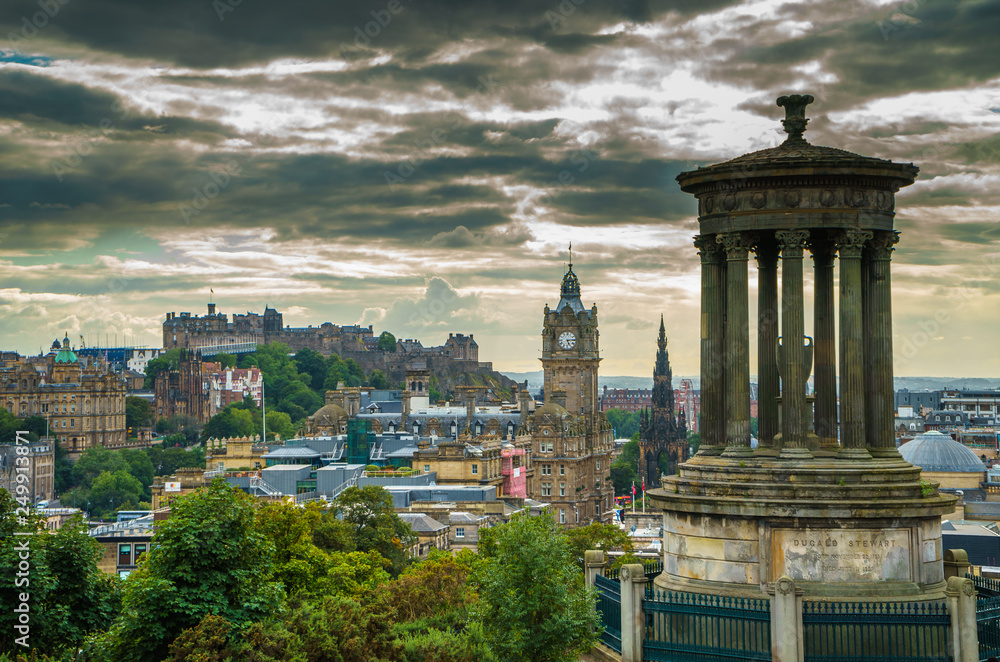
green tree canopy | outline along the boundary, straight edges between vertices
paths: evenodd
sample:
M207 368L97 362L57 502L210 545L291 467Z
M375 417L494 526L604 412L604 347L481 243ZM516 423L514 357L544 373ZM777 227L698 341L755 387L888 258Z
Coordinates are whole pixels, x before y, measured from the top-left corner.
M235 368L238 360L236 355L227 353L219 353L212 356L212 360L217 363L219 363L222 369Z
M253 436L257 430L251 413L243 408L238 404L228 406L209 420L202 429L201 436L202 441L212 438L227 438L249 436Z
M389 389L390 385L383 370L375 369L368 376L368 385L375 389L381 390L385 390Z
M91 511L99 516L104 516L112 514L119 509L133 510L138 508L138 504L143 501L144 491L142 484L126 470L119 469L113 473L105 470L93 480L90 490L90 503Z
M30 635L28 642L35 653L55 656L61 659L73 659L87 636L105 630L119 611L121 580L99 570L97 564L102 554L99 544L89 536L80 518L70 520L55 532L45 531L41 517L29 516L27 524L19 523L16 514L17 503L6 490L0 490L0 602L4 607L0 612L0 659L9 651L28 652L14 641L20 635L14 627L19 615L12 610L21 603L20 594L30 589ZM17 586L20 546L26 542L30 551L30 568L26 585ZM15 531L24 532L30 530L36 531L31 537L14 536Z
M396 352L397 348L397 341L394 335L388 331L383 331L378 338L377 345L378 350L384 352Z
M607 420L613 429L617 438L629 438L639 431L639 412L630 412L619 409L609 409L606 413Z
M480 532L480 554L484 557L474 576L480 598L474 612L496 657L501 662L575 662L596 643L599 623L595 605L596 598L592 587L586 586L573 558L568 541L548 514L535 517L522 514L513 516L508 523Z
M396 577L405 567L408 561L409 550L416 540L409 525L402 521L394 511L391 495L380 486L348 487L335 500L334 507L327 512L326 517L333 517L339 514L350 528L354 539L356 549L361 552L376 551L390 562L390 573Z
M151 548L139 569L131 574L124 590L122 617L115 621L106 641L109 656L117 662L141 662L165 659L170 644L185 630L194 627L208 614L216 615L240 627L265 619L276 611L280 603L281 586L271 578L273 550L267 536L255 526L255 499L229 486L221 478L210 485L172 502L171 517L158 527Z

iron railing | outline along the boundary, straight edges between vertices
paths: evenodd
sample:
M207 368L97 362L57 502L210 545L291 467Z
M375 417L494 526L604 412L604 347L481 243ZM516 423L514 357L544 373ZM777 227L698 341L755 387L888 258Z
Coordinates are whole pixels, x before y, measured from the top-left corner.
M621 634L621 606L620 583L617 577L611 579L599 574L595 579L595 587L597 591L597 610L604 629L599 639L611 649L620 653L622 649Z
M771 661L770 622L770 606L768 598L743 598L668 591L654 591L641 601L646 625L643 642L643 661L686 662L726 662Z
M803 603L804 662L844 662L858 660L877 662L949 662L948 644L950 617L945 602L842 602L808 601Z
M977 629L980 661L985 662L991 657L1000 656L1000 581L975 575L967 574L966 577L972 580L977 592L976 611Z

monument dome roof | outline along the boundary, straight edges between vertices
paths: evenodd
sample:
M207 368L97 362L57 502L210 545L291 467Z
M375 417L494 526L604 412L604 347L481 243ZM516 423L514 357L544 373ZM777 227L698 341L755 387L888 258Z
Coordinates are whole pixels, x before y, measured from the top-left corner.
M342 407L336 404L331 403L324 406L315 412L312 417L314 421L321 421L323 418L328 416L331 420L335 420L339 418L344 419L349 418L348 412Z
M983 463L973 450L945 435L936 431L929 431L917 436L912 440L900 446L899 451L904 459L914 465L921 467L924 471L939 472L981 472L986 471Z
M554 416L558 418L561 418L569 415L569 412L562 406L554 402L550 402L545 404L534 412L535 416L547 415Z
M808 120L805 116L805 107L815 99L810 95L781 96L776 104L786 108L786 119L781 122L789 136L781 145L748 153L727 161L681 173L676 177L682 189L691 193L700 185L724 179L732 183L743 179L782 175L797 174L812 176L831 174L865 173L888 178L904 185L912 183L919 170L916 166L857 154L842 149L810 144L803 136Z

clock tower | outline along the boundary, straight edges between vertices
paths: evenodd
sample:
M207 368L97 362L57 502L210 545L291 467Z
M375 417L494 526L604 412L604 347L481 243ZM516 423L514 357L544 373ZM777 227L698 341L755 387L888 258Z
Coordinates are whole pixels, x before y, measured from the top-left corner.
M571 414L580 417L592 428L597 428L598 398L598 368L600 361L597 305L587 310L582 304L579 281L570 263L562 281L560 299L554 311L546 305L544 312L541 361L544 373L544 396L546 402L557 402Z
M599 353L597 307L586 309L581 302L579 281L570 264L562 282L560 299L555 309L545 307L543 323L541 360L544 372L544 405L527 418L524 425L530 441L535 472L528 484L529 496L547 503L557 522L568 527L584 526L596 522L609 522L614 513L613 488L610 473L613 432L598 405L598 379Z

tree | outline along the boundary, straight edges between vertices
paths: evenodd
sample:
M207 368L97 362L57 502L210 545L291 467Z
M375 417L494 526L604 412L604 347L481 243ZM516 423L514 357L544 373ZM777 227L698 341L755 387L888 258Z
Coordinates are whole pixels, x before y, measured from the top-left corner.
M88 447L73 466L72 473L75 484L89 490L94 480L103 472L112 473L120 471L130 472L131 468L130 463L119 453L99 445Z
M594 523L586 526L570 529L565 532L569 545L572 558L582 560L586 551L591 550L622 551L630 558L626 562L634 562L634 546L631 538L623 529L610 524ZM622 565L619 557L617 565Z
M111 659L124 662L162 660L167 656L169 645L185 630L196 626L208 614L216 615L241 628L266 618L277 610L280 604L281 588L279 583L271 579L273 550L267 536L255 527L255 499L231 487L217 478L211 485L172 501L170 518L158 527L150 549L139 568L131 574L124 590L122 617L116 620L106 639L107 653Z
M568 541L548 514L535 517L520 513L507 523L481 532L480 554L484 557L475 574L480 599L474 612L497 659L501 662L528 660L535 662L575 662L585 652L596 644L599 623L595 605L596 596L592 587L586 586L571 554Z
M134 477L125 470L118 470L113 473L104 471L94 479L90 491L89 498L92 510L99 516L114 513L116 509L124 508L134 510L143 499L144 490L142 484Z
M638 432L636 432L629 441L624 445L621 453L611 466L611 476L616 496L631 495L631 487L638 478L638 457L639 449Z
M322 389L323 382L325 378L327 370L327 362L324 356L317 351L307 348L302 348L295 354L294 359L298 372L309 375L309 380L308 385L313 389L318 390Z
M297 431L298 427L293 423L289 414L282 411L268 411L266 415L267 424L265 429L272 439L275 435L280 435L281 439L286 440L294 437Z
M213 356L214 362L219 363L221 368L224 370L230 368L235 368L237 365L237 355L226 353L218 353Z
M397 341L394 335L387 331L383 331L380 335L377 342L377 350L384 352L396 352L397 348Z
M235 405L229 405L209 420L202 430L201 437L202 441L212 438L228 438L248 436L254 436L256 429L251 413Z
M133 436L138 436L138 428L150 427L153 423L153 409L151 405L147 400L133 396L127 396L125 405L126 415L126 426L131 432Z
M165 476L174 474L178 468L187 467L205 468L204 449L196 448L190 451L179 448L163 447L158 445L151 447L145 451L149 458L154 471L154 476Z
M387 390L390 385L383 370L375 369L368 375L368 385L377 390Z
M616 438L631 438L635 433L639 432L639 412L630 412L619 409L609 409L606 413L607 420L614 430Z
M0 659L4 659L4 651L25 650L14 642L20 635L14 626L19 623L19 615L12 610L22 603L19 595L30 589L30 644L34 654L53 655L63 659L75 659L75 653L88 635L107 629L119 609L121 580L99 570L97 564L102 554L100 546L89 534L79 518L68 521L56 532L45 531L41 517L29 515L26 523L18 522L16 510L18 504L6 490L0 490L0 602L5 608L0 611ZM19 547L25 543L30 551L30 568L19 587L17 574L22 552ZM32 531L33 536L15 536L14 531Z
M363 552L376 551L390 562L390 573L396 577L405 567L408 560L408 551L416 540L409 525L401 520L394 511L392 497L382 486L348 487L335 499L334 506L325 516L330 517L340 514L350 527L354 540L356 549Z

